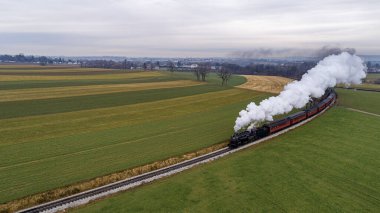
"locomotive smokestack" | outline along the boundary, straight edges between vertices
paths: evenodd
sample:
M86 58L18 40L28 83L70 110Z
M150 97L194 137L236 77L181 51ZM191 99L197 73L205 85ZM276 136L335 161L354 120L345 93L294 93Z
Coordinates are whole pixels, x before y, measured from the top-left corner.
M360 84L362 79L366 77L366 68L361 58L346 52L344 52L337 55L330 55L322 60L313 68L303 75L301 81L294 81L285 86L284 90L277 96L262 100L258 106L253 101L248 105L246 109L241 111L235 123L234 130L236 132L243 128L256 126L259 122L268 121L272 121L274 116L290 112L294 108L300 109L306 105L312 97L314 98L318 98L322 96L327 88L336 86L336 84L342 83L347 85L352 84Z

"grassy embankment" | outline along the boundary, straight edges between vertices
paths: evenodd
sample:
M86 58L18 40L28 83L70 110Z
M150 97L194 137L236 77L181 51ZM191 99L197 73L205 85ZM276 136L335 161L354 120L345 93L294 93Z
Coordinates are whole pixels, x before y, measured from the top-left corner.
M378 117L347 110L345 107L356 108L379 113L380 105L380 93L374 93L346 90L338 90L339 96L339 105L313 121L286 134L259 145L221 159L145 186L134 189L75 210L74 212L261 212L265 211L276 212L378 212L380 208L380 154L379 131L380 121Z
M29 195L87 180L186 153L223 142L231 135L234 120L239 110L252 100L260 100L267 96L266 94L229 87L221 87L216 75L210 75L208 84L190 85L174 88L149 89L137 91L120 91L104 94L96 94L90 89L79 94L71 86L109 85L116 82L128 85L153 82L171 85L179 80L188 80L194 77L189 73L165 73L147 72L86 75L80 70L81 74L57 76L45 75L0 75L1 88L0 92L6 93L13 92L19 95L12 98L27 96L29 100L1 100L0 109L0 204ZM28 96L36 88L45 91L49 88L53 91L66 86L65 97L54 97L54 94L62 94L52 92L51 96L39 97ZM236 85L244 83L244 77L234 77L229 85Z

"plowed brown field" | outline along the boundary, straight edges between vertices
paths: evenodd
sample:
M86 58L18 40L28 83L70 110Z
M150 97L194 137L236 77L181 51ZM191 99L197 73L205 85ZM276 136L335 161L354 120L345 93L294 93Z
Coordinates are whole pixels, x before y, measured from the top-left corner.
M243 75L246 79L247 77L247 82L242 85L236 87L241 88L272 93L279 93L283 90L284 86L293 80L288 78L277 76L268 76L248 75Z

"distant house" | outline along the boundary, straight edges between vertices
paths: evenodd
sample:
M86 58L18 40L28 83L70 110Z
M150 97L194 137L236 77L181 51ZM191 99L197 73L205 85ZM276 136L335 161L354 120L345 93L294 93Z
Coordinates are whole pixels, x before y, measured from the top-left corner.
M189 65L183 65L178 68L187 69L194 69L198 67L198 64L193 64Z
M211 66L210 69L213 70L219 70L223 67L221 66Z
M190 67L192 69L194 69L198 67L198 64L191 64Z

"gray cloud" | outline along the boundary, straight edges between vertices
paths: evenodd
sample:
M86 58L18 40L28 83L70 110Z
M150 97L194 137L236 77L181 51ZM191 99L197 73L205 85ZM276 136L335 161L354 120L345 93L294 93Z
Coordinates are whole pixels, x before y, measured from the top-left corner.
M234 51L228 54L230 57L239 58L275 58L288 57L297 56L310 57L318 59L322 59L328 56L333 54L337 55L343 52L347 52L351 54L356 54L356 48L343 48L338 45L327 45L317 49L298 49L292 48L280 49L260 48L244 51Z
M347 52L351 54L355 54L356 53L356 49L354 48L343 48L336 46L323 46L323 47L317 50L314 54L316 57L321 58L321 59L333 54L337 55L343 52Z
M291 48L281 49L261 48L256 48L258 49L254 49L245 51L234 51L229 54L230 57L243 58L277 58L295 56L306 56L311 57L312 55L313 50L295 49Z
M9 0L1 0L0 5L0 51L10 53L24 52L32 54L91 55L162 56L224 56L233 51L248 51L262 47L263 52L267 49L274 50L278 53L303 49L316 49L324 45L333 45L355 47L361 54L380 54L380 23L377 18L380 11L380 2L376 0L365 0L361 1L345 0L298 1L294 0L283 1L277 0L191 0L143 0L139 1L125 0Z

